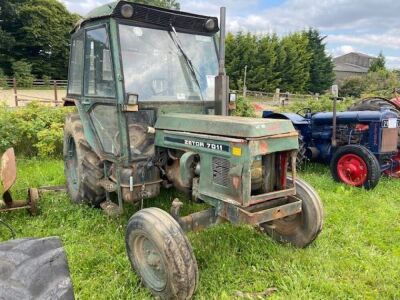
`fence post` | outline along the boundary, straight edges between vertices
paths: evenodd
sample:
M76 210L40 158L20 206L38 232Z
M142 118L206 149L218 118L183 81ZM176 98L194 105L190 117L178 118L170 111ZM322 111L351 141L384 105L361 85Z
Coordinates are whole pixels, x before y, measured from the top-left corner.
M278 88L276 88L275 93L273 97L275 101L276 101L279 106L280 102L280 89Z
M54 102L55 106L58 106L58 99L57 88L57 84L56 80L53 80L54 92Z
M15 102L15 106L18 107L18 103L17 88L17 82L15 77L13 77L13 86L14 96Z

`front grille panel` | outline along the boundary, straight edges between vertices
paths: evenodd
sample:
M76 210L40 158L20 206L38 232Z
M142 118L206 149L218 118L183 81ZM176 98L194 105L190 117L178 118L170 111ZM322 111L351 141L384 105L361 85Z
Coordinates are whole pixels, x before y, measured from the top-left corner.
M228 187L229 185L229 178L230 162L226 159L217 157L213 157L212 162L213 178L213 182L222 186Z
M398 137L398 128L383 128L382 131L382 137L381 152L393 152L397 151Z

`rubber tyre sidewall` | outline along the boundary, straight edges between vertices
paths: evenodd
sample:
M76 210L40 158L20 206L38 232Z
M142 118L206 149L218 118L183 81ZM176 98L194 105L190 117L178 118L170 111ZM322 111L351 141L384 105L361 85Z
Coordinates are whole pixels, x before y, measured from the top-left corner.
M78 124L73 118L76 117L75 114L70 114L72 115L67 116L64 129L63 158L64 156L64 169L67 185L67 191L72 201L80 204L84 203L82 196L82 180L79 179L82 178L82 163L84 156L79 146L79 141L81 138L80 128L76 128ZM69 145L70 139L74 139L77 163L76 173L78 181L77 188L74 188L69 175L70 170L68 164L69 155L68 153L69 149Z
M140 269L134 255L134 249L131 249L130 239L134 237L137 233L141 234L145 233L146 238L152 241L159 251L163 259L167 275L167 281L166 285L162 291L152 290L149 284L142 279L144 285L149 288L153 295L162 299L190 299L194 293L198 282L198 269L196 260L190 243L179 225L169 214L162 210L157 208L146 208L134 214L129 221L127 227L125 240L128 257L134 270L141 278Z
M379 181L381 174L380 166L379 162L372 152L364 146L358 145L347 145L340 147L335 151L331 160L330 167L331 173L334 180L338 182L342 182L338 174L337 169L337 164L340 158L344 155L349 154L353 154L359 156L365 163L367 167L367 178L365 183L358 187L363 187L368 190L375 188Z
M280 243L289 244L298 248L304 248L311 244L318 236L322 230L324 217L324 212L322 203L316 191L311 186L301 179L296 179L296 197L302 199L302 204L301 221L299 222L299 226L289 232L279 231L279 227L286 223L284 219L272 221L272 225L278 226L278 227L274 228L265 224L265 226L262 224L260 225L268 235ZM292 183L292 178L288 178L288 182Z

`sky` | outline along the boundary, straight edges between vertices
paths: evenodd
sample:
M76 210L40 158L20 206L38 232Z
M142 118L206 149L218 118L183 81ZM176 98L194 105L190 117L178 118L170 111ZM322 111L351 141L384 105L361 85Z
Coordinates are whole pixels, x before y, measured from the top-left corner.
M281 36L296 31L312 27L318 29L326 37L327 51L334 57L354 51L376 56L381 52L386 56L387 67L400 69L400 0L246 0L180 0L181 10L201 14L213 16L219 16L219 7L223 6L227 7L227 29L232 32L242 31L256 33L276 33ZM102 4L110 2L110 0L62 0L70 11L84 15L92 9Z

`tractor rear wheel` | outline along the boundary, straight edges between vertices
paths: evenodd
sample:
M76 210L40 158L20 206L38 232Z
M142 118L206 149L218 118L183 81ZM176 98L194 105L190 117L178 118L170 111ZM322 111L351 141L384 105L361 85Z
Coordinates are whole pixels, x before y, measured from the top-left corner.
M72 113L66 119L64 129L64 140L63 151L65 176L67 181L67 190L70 197L73 202L81 204L86 204L97 207L105 198L105 192L103 188L98 185L98 181L103 177L103 169L101 161L96 154L92 151L85 138L81 121L77 113Z
M66 255L63 248L61 240L57 237L47 237L45 238L28 238L12 240L0 244L0 299L14 300L27 299L43 299L72 300L75 298Z
M296 194L293 198L302 200L302 211L297 214L265 223L260 225L269 236L281 243L287 243L299 248L304 248L313 242L322 230L324 213L323 212L323 205L317 193L312 187L302 180L296 178ZM292 182L292 178L288 178L288 182Z
M370 150L363 146L359 145L345 145L347 146L340 147L334 152L330 166L331 172L334 180L358 187L363 187L366 189L373 189L378 184L381 174L379 161L377 159Z
M191 245L180 226L173 217L161 209L155 208L146 208L135 213L129 221L126 232L126 247L128 256L133 268L142 279L143 284L151 291L154 296L163 299L190 299L195 292L198 281L198 269L196 260Z

